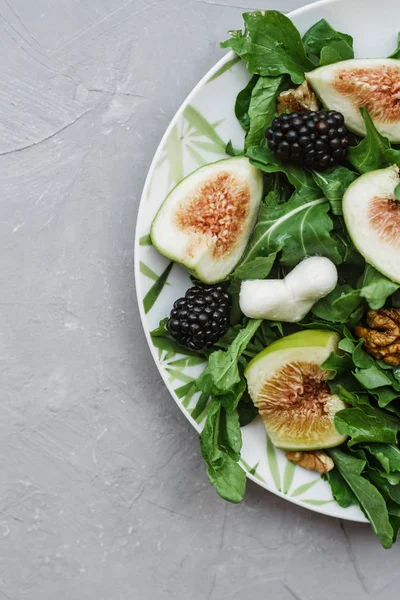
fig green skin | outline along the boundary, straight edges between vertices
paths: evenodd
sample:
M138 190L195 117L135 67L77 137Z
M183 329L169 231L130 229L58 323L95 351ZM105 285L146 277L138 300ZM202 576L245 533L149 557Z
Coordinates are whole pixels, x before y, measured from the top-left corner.
M291 358L296 361L301 360L310 361L318 365L322 364L329 354L338 350L338 344L341 338L339 334L333 332L320 330L306 330L283 338L276 342L257 355L248 366L245 372L248 383L250 395L255 403L262 385L262 381L267 381L282 365L291 363ZM283 450L298 451L308 451L324 449L335 447L343 443L348 438L337 432L334 423L334 414L347 407L339 397L332 394L329 398L329 426L324 428L317 438L308 432L294 436L291 432L286 433L283 428L274 428L272 423L264 418L264 423L269 437L276 447ZM293 356L289 356L292 350Z
M263 196L263 177L261 172L251 165L247 158L241 157L234 157L214 162L199 168L180 181L170 192L156 213L151 226L150 235L153 246L163 255L169 259L181 265L199 280L207 284L212 284L224 281L240 261L246 249L248 241L255 225L258 213L258 209ZM220 166L222 170L226 166L234 176L235 162L242 173L248 168L247 178L251 193L249 216L244 228L240 245L240 253L235 246L232 254L236 253L235 261L230 261L229 268L223 268L223 263L229 259L231 255L219 260L219 264L218 273L213 272L213 267L216 263L215 259L211 260L206 256L201 257L198 265L192 267L186 260L184 256L180 256L174 247L174 234L173 230L170 237L171 243L169 248L165 241L161 246L155 231L158 224L159 217L172 196L177 194L178 190L192 179L196 183L196 178L204 171L203 181L206 177L207 169L214 170ZM171 211L175 208L172 204ZM189 235L185 234L188 240Z
M264 350L253 358L246 368L245 375L263 358L268 355L283 350L288 350L297 348L318 347L325 347L332 344L332 351L334 351L340 339L340 335L330 331L318 330L304 330L282 338L269 346Z
M381 239L378 232L371 226L368 213L372 198L377 197L390 199L394 197L395 188L400 184L399 169L396 164L387 168L369 172L361 176L350 185L343 197L343 214L346 227L354 245L367 262L372 265L375 269L396 283L400 283L400 269L399 250L397 245Z

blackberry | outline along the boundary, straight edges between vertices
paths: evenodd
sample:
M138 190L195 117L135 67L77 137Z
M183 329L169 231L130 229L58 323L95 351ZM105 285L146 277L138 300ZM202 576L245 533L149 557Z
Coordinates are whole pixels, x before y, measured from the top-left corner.
M167 323L167 328L171 336L180 344L193 351L198 351L211 348L226 332L230 325L230 314L232 303L232 299L225 285L208 285L198 284L188 290L183 298L178 299L174 304Z
M344 118L341 113L334 111L310 111L312 112L283 114L273 120L271 127L267 129L266 134L269 148L283 161L288 161L300 164L314 170L322 170L340 163L347 155L347 149L349 145L348 132L344 124Z

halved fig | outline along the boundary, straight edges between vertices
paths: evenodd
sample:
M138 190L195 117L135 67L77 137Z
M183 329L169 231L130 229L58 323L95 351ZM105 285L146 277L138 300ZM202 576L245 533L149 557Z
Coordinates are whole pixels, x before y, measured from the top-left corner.
M334 423L335 413L347 407L338 396L332 394L327 383L329 371L320 368L332 352L337 351L340 336L333 332L318 330L308 330L285 337L271 345L252 360L245 372L250 395L264 422L268 435L276 447L286 450L314 450L334 447L344 442L346 437L337 432Z
M366 132L365 124L359 109L363 106L367 107L376 127L380 133L393 142L400 142L400 60L392 59L353 59L318 68L306 75L308 81L325 106L329 109L341 112L345 118L346 127L355 133L364 136Z
M261 172L251 165L247 158L237 157L206 165L188 176L175 187L163 203L152 224L151 235L153 245L164 255L186 267L200 280L206 283L215 283L225 279L241 259L255 224L263 192L263 178Z
M343 212L346 226L355 246L366 261L387 277L400 284L400 201L396 199L395 191L400 182L398 166L394 165L388 168L370 172L358 178L348 188L343 198Z

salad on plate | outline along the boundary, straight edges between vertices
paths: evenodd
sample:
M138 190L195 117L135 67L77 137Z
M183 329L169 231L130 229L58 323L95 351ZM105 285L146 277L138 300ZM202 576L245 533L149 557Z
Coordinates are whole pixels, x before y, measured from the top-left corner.
M259 11L244 14L244 31L232 31L222 47L232 49L245 63L252 77L236 99L235 114L245 133L242 148L227 142L228 158L202 167L181 181L165 199L154 218L151 230L152 245L162 254L191 272L192 285L183 298L178 298L151 337L171 339L184 355L205 357L207 366L194 384L200 395L197 412L205 415L200 444L209 479L221 497L236 504L244 498L247 476L239 463L242 444L241 428L261 417L270 441L294 463L319 473L329 482L335 500L342 508L358 504L386 549L392 546L400 529L400 177L400 45L389 58L355 59L351 35L334 30L324 19L315 24L302 38L292 22L278 11Z

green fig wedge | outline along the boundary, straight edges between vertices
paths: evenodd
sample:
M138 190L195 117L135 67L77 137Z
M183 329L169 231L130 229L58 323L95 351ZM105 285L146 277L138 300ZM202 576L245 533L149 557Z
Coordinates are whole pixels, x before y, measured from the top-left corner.
M337 353L340 336L333 332L318 330L309 330L290 335L274 343L254 358L248 366L245 373L250 395L264 422L268 435L275 446L285 450L314 450L334 447L343 443L347 437L338 433L334 424L335 414L347 407L338 396L332 394L327 383L329 372L321 367L333 351Z
M242 157L236 157L204 166L187 177L176 186L165 200L154 219L151 230L152 243L162 254L185 267L204 283L212 284L226 279L241 259L255 225L263 193L263 177L261 172L250 164L249 159Z

